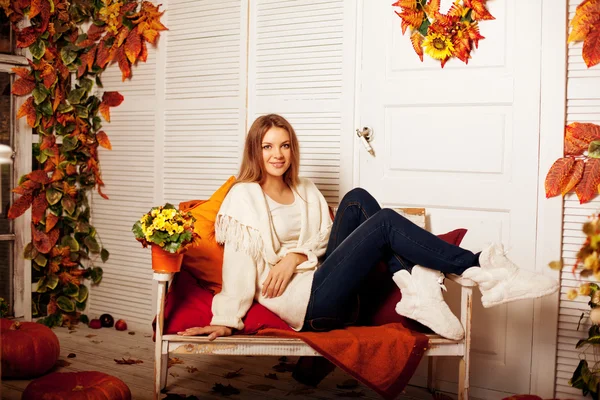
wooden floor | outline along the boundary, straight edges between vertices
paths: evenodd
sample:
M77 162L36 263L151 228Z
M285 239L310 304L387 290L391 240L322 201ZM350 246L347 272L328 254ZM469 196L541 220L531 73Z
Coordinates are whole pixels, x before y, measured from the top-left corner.
M195 396L199 399L223 399L224 396L211 390L218 383L239 389L240 393L228 397L232 399L337 399L347 397L358 397L364 399L381 399L376 393L363 385L347 389L341 389L337 387L351 378L338 368L323 381L318 388L307 387L295 381L291 376L291 372L277 372L273 367L279 364L280 360L276 357L206 356L182 356L177 359L172 359L173 364L169 370L168 383L163 397L175 398L167 393ZM150 334L141 332L120 332L108 327L95 330L83 325L71 331L66 328L54 328L60 341L61 351L58 366L52 371L65 372L96 370L119 377L128 385L135 400L152 399L153 356L154 346ZM24 380L3 380L0 399L16 400L21 398L21 394L30 381ZM432 399L431 395L423 389L408 387L398 399ZM132 365L121 365L116 363L114 359L130 359L143 361ZM239 370L239 376L226 379L225 374L232 373ZM264 377L268 374L276 374L277 380ZM287 358L286 363L295 363L296 358ZM436 396L437 399L452 399L444 396Z

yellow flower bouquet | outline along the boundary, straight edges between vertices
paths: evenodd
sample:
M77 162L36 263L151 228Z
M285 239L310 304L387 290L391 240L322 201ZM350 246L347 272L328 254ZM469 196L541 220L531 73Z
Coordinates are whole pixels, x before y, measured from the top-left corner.
M199 240L199 236L194 230L194 226L195 218L189 213L183 213L171 204L167 203L166 205L152 208L149 212L145 214L133 225L132 230L137 240L142 243L143 247L150 245L156 245L165 251L171 253L182 253L187 246Z

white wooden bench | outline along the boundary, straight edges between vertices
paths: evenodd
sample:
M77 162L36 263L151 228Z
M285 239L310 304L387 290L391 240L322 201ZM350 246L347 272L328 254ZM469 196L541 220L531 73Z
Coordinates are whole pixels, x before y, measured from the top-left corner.
M154 273L153 278L158 283L156 329L154 381L154 400L160 399L160 392L166 386L168 373L167 369L169 354L229 355L250 356L322 356L300 339L235 335L210 341L204 336L195 336L163 335L165 301L169 283L175 274L169 273ZM460 357L459 375L457 392L459 400L465 400L469 398L469 377L471 334L472 298L474 282L455 275L448 275L447 278L457 282L461 287L461 304L460 319L465 331L465 337L458 341L446 339L438 335L429 334L429 347L425 354L428 358L428 386L430 390L434 390L435 374L435 356L455 356ZM414 216L410 210L408 217L423 227L425 214L423 209ZM404 214L403 210L398 211Z

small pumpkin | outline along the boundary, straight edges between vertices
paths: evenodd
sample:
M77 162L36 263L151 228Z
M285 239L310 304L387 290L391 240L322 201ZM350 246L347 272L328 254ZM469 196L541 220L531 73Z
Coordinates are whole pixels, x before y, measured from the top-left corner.
M6 319L0 319L1 353L1 358L2 378L30 378L39 376L45 373L54 366L60 354L60 346L58 338L52 330L44 325L38 323L28 322L19 322Z
M64 400L77 399L100 400L131 400L131 393L127 385L119 379L113 376L97 371L84 371L80 372L55 372L34 380L26 387L21 400Z

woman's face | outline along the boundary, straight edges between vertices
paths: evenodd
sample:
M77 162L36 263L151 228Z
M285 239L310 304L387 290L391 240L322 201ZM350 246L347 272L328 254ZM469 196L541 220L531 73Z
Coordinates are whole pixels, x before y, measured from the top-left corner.
M268 177L281 178L288 169L290 165L291 155L290 140L289 133L284 129L277 127L271 127L264 136L262 142L262 151L265 170L268 176Z

